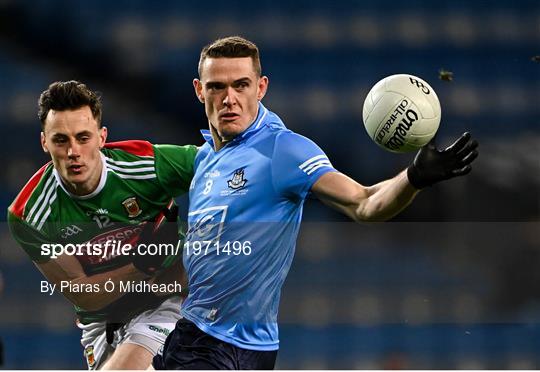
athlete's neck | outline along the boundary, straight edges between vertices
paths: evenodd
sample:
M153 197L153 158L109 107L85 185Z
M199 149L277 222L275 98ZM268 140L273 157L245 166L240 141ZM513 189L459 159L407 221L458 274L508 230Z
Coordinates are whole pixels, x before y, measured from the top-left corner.
M210 124L210 131L213 139L214 145L214 150L217 152L222 148L229 142L232 140L230 139L225 139L220 136L217 132L213 125Z
M60 177L61 180L67 190L74 195L79 196L85 196L90 194L96 190L101 180L102 172L103 168L103 164L100 160L97 165L97 166L93 173L87 181L83 183L75 183L66 181L64 178Z

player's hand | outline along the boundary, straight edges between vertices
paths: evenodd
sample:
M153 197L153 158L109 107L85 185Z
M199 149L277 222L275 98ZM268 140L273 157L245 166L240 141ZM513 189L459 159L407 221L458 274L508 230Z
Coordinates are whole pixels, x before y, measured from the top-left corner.
M455 177L468 174L472 169L471 164L478 155L478 142L471 139L470 133L466 132L450 146L443 150L438 150L433 139L425 146L420 149L413 162L407 170L408 179L412 186L418 189L433 185L435 183Z
M152 243L158 246L161 244L166 244L170 247L176 248L179 239L177 222L178 212L178 207L173 204L172 207L164 209L158 216L155 222L151 221L146 222L139 237L138 244L145 244L147 248ZM178 261L181 255L176 255L169 249L162 249L161 254L150 255L136 250L133 260L133 265L140 271L149 275L153 275L168 268Z

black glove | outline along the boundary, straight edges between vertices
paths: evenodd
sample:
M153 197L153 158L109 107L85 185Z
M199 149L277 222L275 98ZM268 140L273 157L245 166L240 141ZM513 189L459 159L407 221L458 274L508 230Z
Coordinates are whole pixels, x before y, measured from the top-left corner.
M478 155L477 147L479 143L475 140L471 140L471 134L466 132L456 141L450 146L442 151L437 149L433 139L425 146L420 149L411 165L407 168L407 176L412 186L418 189L433 185L434 183L467 174L472 170L471 163Z
M146 222L139 237L138 244L144 244L147 246L152 243L156 244L159 248L159 244L169 244L169 247L174 247L174 249L162 249L161 254L152 255L148 254L139 254L140 252L136 249L132 263L138 270L147 274L152 275L169 267L178 261L180 255L175 252L179 238L177 221L178 215L178 207L174 204L169 208L163 209L154 221L150 221Z

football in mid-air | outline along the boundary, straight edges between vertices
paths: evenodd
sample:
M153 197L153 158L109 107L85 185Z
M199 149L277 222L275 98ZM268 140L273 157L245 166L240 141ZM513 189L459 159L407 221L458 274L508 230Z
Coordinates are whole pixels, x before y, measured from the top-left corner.
M429 142L434 136L438 130L441 117L440 102L433 88L424 80L415 76L406 74L399 74L386 77L375 84L366 97L363 108L363 119L364 125L370 137L380 146L389 151L400 153L415 151Z

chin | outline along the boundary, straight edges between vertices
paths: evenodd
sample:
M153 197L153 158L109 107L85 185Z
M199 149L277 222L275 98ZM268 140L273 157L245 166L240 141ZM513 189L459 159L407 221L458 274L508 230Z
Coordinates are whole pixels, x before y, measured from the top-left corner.
M240 124L236 123L228 123L221 126L219 133L221 137L235 137L240 134L246 129L248 129L246 127Z
M70 183L74 185L80 185L84 184L87 180L85 175L81 174L79 175L72 175L67 177L66 180Z

